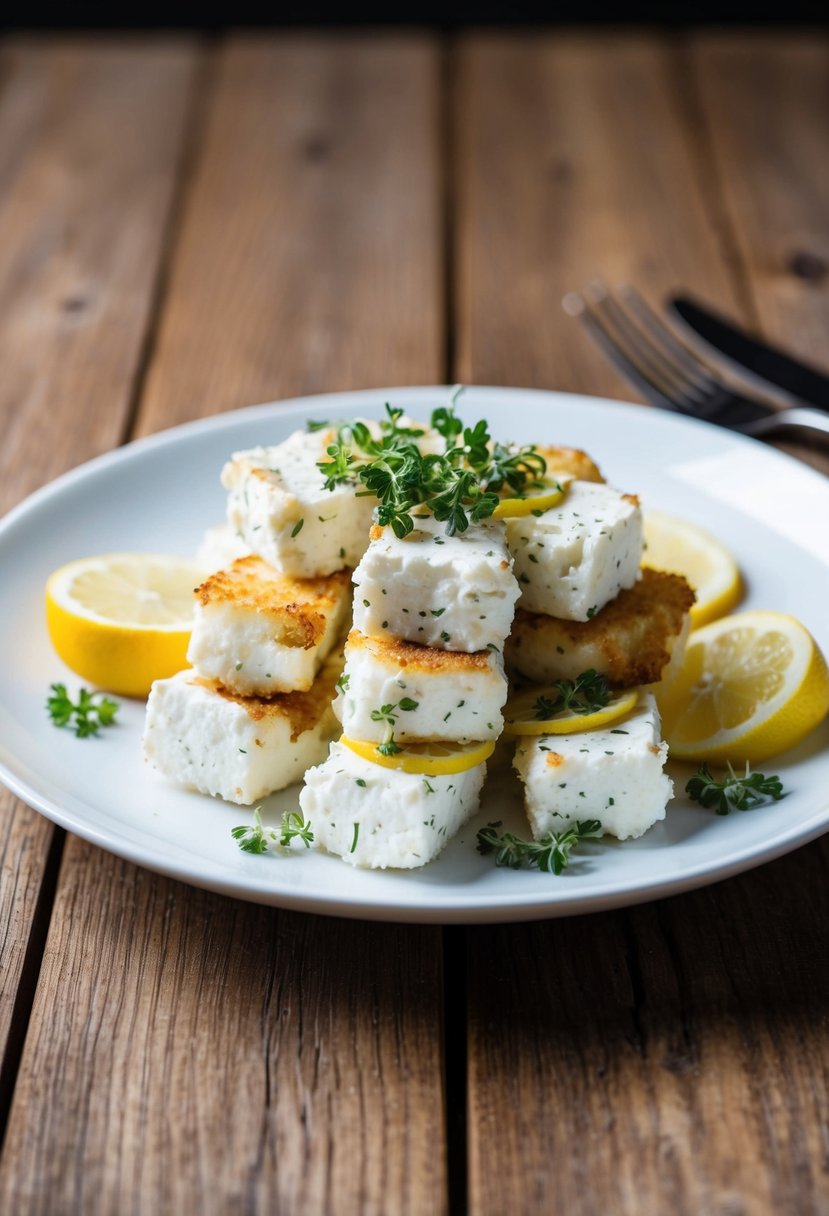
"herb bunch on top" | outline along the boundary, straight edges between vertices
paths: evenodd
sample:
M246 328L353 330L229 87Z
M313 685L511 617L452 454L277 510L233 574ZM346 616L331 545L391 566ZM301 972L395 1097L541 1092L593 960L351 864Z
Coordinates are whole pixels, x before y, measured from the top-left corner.
M375 496L379 501L378 524L391 526L396 536L401 539L413 530L412 509L424 505L439 522L445 522L447 536L466 531L469 525L492 516L500 500L500 492L507 487L517 497L539 486L546 471L546 462L533 445L520 446L492 441L485 419L467 428L453 411L457 393L448 407L441 407L432 412L431 427L445 439L443 453L422 453L416 441L424 435L423 429L401 425L403 410L386 405L386 418L381 421L379 438L374 438L365 422L354 421L337 424L337 439L327 447L328 460L317 463L325 478L325 489L333 490L339 484L360 482L365 488L357 494ZM311 423L312 430L329 424Z

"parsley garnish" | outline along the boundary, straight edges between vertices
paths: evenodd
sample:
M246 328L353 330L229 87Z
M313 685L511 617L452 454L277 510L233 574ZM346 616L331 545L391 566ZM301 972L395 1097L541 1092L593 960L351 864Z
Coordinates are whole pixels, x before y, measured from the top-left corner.
M477 832L477 850L484 855L495 852L495 866L518 869L525 865L529 867L535 866L540 870L558 875L568 866L572 849L582 841L599 839L603 835L602 824L597 820L580 821L560 832L548 832L538 841L524 839L508 832L500 834L497 829L501 827L501 821L492 822Z
M119 707L119 703L101 694L94 694L82 687L79 692L77 704L72 701L63 683L53 683L50 687L51 694L47 700L46 707L54 725L61 728L74 725L76 737L83 738L98 734L100 725L106 727L114 724L115 715Z
M707 808L713 808L718 815L727 815L733 810L747 810L771 801L778 801L787 795L777 775L767 777L761 772L751 772L747 762L744 775L737 775L729 762L727 775L719 782L713 776L706 761L684 787L689 798Z
M554 697L540 695L534 703L535 719L540 722L551 718L557 713L566 711L582 715L595 712L607 706L611 696L607 680L593 669L588 669L578 675L574 681L564 680L557 681L554 686L558 694Z
M506 445L493 441L484 420L466 428L454 413L455 393L449 406L434 410L430 423L445 438L445 452L422 454L415 440L424 434L421 430L400 425L402 410L386 405L386 418L379 424L380 436L375 440L365 423L353 422L339 425L336 440L326 448L329 459L318 463L326 489L332 490L339 484L360 481L365 488L357 492L378 498L377 521L382 526L391 526L396 536L403 538L415 528L411 513L417 505L425 505L450 535L465 531L470 524L492 516L504 487L519 495L538 484L546 470L546 462L533 446Z
M271 844L275 844L280 848L287 848L294 839L300 839L308 849L315 839L310 823L305 820L301 811L287 811L283 814L280 826L278 831L265 827L262 822L260 806L253 810L253 825L241 825L231 829L231 834L241 850L253 854L262 854L268 852Z

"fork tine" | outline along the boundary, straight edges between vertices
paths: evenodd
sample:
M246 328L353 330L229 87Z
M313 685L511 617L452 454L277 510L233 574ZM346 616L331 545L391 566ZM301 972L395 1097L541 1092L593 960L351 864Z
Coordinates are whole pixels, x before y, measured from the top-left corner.
M646 365L658 380L668 384L670 391L679 397L688 408L704 407L710 391L707 387L696 383L629 317L625 310L602 284L594 284L586 295L596 309L604 312L609 323L625 339L628 350L637 363Z
M689 412L664 391L640 365L631 358L616 336L606 325L603 319L590 309L584 297L574 291L563 298L563 305L568 314L579 319L592 338L610 360L646 399L661 408L677 412Z
M710 366L699 356L680 341L638 291L631 285L626 285L621 288L619 293L635 314L639 321L676 361L680 363L692 377L698 378L712 388L716 386L716 379Z

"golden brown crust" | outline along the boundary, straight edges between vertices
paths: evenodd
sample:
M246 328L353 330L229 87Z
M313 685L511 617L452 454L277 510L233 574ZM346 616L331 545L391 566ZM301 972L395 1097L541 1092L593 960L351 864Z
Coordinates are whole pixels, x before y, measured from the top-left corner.
M337 662L329 662L322 668L309 691L278 694L268 698L236 694L215 682L196 675L191 682L208 688L224 699L240 705L254 722L265 722L278 718L286 719L291 728L291 742L295 742L304 732L315 727L333 701L336 690L336 682L342 666ZM257 746L262 746L260 741L256 740Z
M547 463L549 473L570 473L575 479L602 483L606 482L598 467L584 451L568 447L537 445L536 450L540 453Z
M447 674L477 670L489 670L491 663L491 653L486 650L470 653L446 651L392 638L369 637L354 629L347 637L346 653L360 649L368 649L377 660L388 665L420 671L431 674Z
M687 614L695 600L695 594L685 579L678 575L643 569L641 579L631 588L623 591L591 620L584 622L561 620L521 609L517 610L510 647L516 665L523 671L520 653L523 636L533 633L549 653L565 653L580 648L591 648L591 663L617 687L630 687L658 680L669 661L673 643L682 631Z
M280 644L308 649L319 644L325 632L329 619L350 591L350 571L344 570L325 577L298 579L278 572L257 556L250 555L233 561L231 566L212 575L196 589L196 597L203 607L222 605L265 614L272 618Z

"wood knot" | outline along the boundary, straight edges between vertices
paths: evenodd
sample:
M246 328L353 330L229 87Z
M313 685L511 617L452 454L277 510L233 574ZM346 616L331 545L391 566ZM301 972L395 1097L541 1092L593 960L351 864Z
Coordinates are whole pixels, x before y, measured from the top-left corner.
M809 282L819 283L826 277L829 267L824 259L818 255L802 251L797 251L791 257L788 264L789 271L796 277Z
M303 158L311 163L319 162L328 158L331 152L331 142L327 137L320 135L308 136L304 141L301 149Z
M71 295L66 297L61 301L60 306L62 311L72 314L76 314L87 309L89 302L88 298L81 295Z

